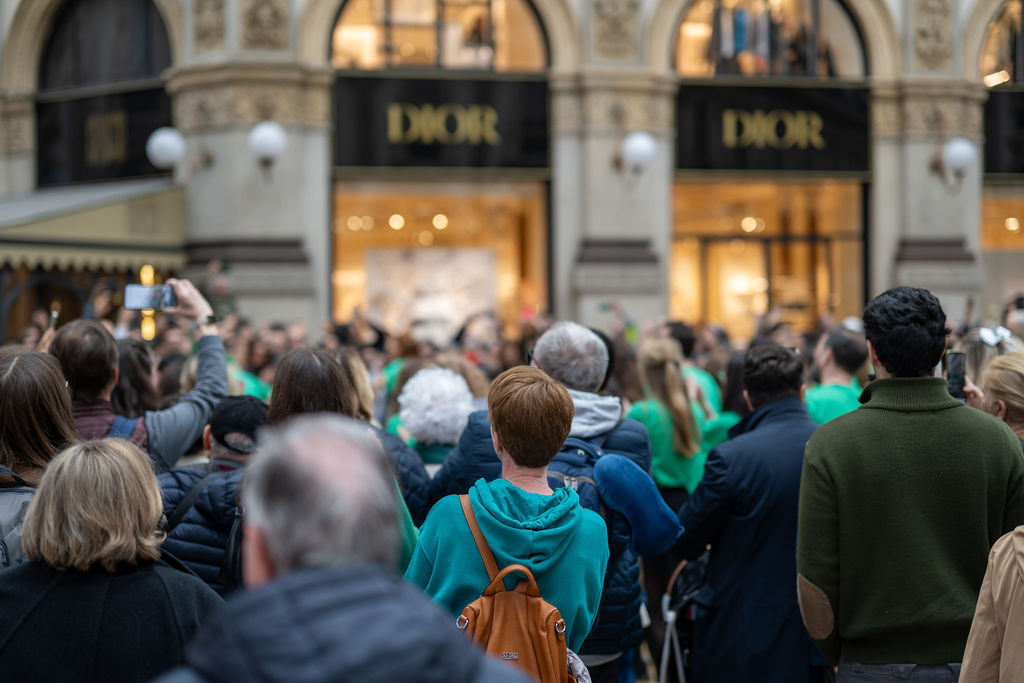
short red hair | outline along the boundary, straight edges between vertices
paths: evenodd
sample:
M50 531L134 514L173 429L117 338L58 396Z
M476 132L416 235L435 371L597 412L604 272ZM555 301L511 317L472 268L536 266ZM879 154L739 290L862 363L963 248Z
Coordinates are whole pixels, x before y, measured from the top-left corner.
M547 466L560 450L569 434L575 410L570 395L564 386L536 367L518 366L506 371L497 377L492 384L488 396L489 417L494 430L517 466L533 468Z

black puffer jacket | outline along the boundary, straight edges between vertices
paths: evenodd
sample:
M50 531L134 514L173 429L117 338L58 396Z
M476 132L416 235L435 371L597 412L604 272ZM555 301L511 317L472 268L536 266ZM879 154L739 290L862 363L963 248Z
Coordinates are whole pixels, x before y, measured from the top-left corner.
M625 516L609 510L606 520L610 530L609 541L610 557L597 619L579 654L591 655L613 654L638 645L643 635L640 614L642 599L638 558L629 548L632 530ZM571 435L587 439L604 438L603 451L625 456L650 474L650 442L646 427L633 419L619 419L618 399L570 390L576 411ZM470 414L467 425L457 444L431 482L431 497L434 502L445 495L466 493L477 479L493 480L501 477L501 466L494 452L486 410Z
M227 541L235 515L237 491L245 469L240 468L228 472L207 484L176 527L170 531L162 548L185 564L218 593L224 592L218 579ZM178 505L198 482L210 472L206 469L181 467L173 469L158 476L162 492L165 514L169 519Z
M313 683L340 682L379 683L405 681L412 683L526 683L527 679L510 665L488 659L456 629L453 618L431 602L422 592L402 581L397 575L379 566L363 565L298 570L255 590L240 593L203 627L186 654L186 666L157 679L161 683L260 681L264 683Z
M419 455L396 436L382 429L371 427L389 453L394 464L402 492L414 524L418 527L421 526L432 503L429 499L430 478Z

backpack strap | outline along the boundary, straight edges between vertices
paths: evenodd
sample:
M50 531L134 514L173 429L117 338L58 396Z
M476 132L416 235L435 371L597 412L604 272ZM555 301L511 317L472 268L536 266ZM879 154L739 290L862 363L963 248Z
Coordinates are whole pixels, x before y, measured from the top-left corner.
M459 497L463 511L486 569L489 577L492 582L498 575L498 568L492 552L483 535L480 529L474 512L472 508L468 494L460 494Z
M32 488L25 480L6 467L0 465L0 475L5 475L11 477L14 481L17 486L23 487Z
M137 423L140 418L132 419L126 418L122 416L115 416L114 420L106 435L108 437L116 437L128 439L134 430Z
M181 521L186 513L195 503L198 497L201 493L211 482L220 477L226 475L229 471L215 471L206 475L193 486L175 508L167 521L164 531L169 534Z

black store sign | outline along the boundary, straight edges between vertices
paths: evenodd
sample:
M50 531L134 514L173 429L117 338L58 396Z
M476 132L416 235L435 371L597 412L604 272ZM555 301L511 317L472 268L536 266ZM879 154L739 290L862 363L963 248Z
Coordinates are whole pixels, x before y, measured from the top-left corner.
M985 173L1003 173L1024 174L1024 91L1014 88L997 88L989 91L989 96L985 106L984 121L985 144L984 153Z
M170 98L162 87L144 90L37 103L37 161L38 185L43 186L83 181L107 180L161 174L148 160L144 149L149 136L158 127L171 125Z
M681 86L677 107L678 134L677 141L677 168L709 170L767 170L842 172L862 172L870 170L868 89L864 88L821 88L758 86L690 85Z
M546 80L475 80L355 77L342 74L335 81L334 100L335 139L334 152L336 166L545 168L549 166L548 141L548 88Z

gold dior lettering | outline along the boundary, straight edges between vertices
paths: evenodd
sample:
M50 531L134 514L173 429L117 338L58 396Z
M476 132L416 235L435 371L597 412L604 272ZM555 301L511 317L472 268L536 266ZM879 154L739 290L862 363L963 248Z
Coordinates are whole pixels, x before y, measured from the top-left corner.
M736 109L725 109L722 115L722 144L729 149L753 147L760 148L769 147L782 150L793 148L806 149L810 147L823 151L826 146L822 133L824 123L822 118L818 113L811 111L764 110L758 109L751 111Z
M424 104L393 103L387 107L387 139L390 144L406 144L415 143L453 145L468 143L472 145L484 144L495 146L500 145L501 137L497 130L498 114L495 108L487 105L471 105L467 106L451 103L438 105Z
M91 115L87 118L85 124L85 153L86 163L91 166L125 162L127 155L127 128L126 113L120 110Z

